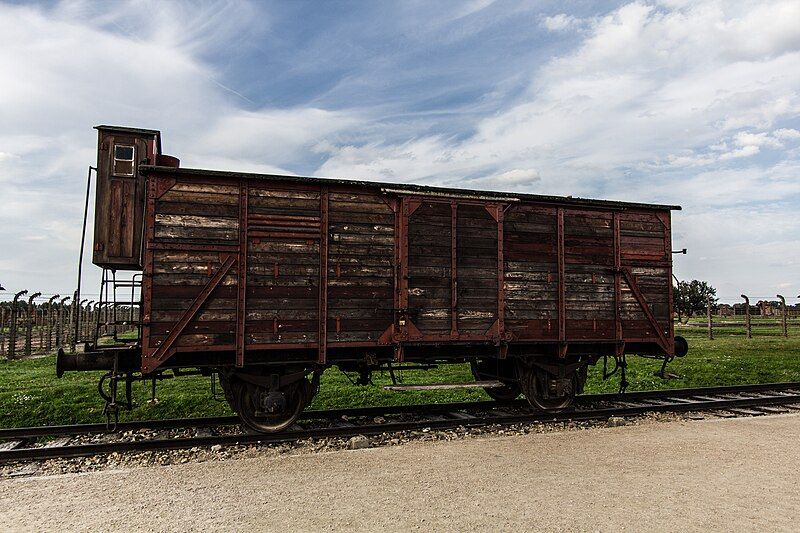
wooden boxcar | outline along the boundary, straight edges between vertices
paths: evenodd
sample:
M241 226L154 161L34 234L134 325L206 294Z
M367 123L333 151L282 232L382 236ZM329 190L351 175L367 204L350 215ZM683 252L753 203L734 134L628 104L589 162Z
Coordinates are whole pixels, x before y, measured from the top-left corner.
M179 168L177 160L160 154L160 135L157 131L99 126L94 262L107 269L143 271L141 336L135 345L90 349L87 354L60 357L61 369L109 367L112 353L114 372L152 375L168 368L198 368L219 374L230 403L249 425L264 432L288 427L314 394L320 372L331 365L361 372L366 382L370 371L389 364L471 362L477 378L502 382L486 391L500 400L524 393L533 404L546 409L562 409L583 386L587 366L602 357L638 354L667 358L685 353L684 340L675 341L672 327L670 211L680 207L522 194ZM133 162L120 164L118 156Z

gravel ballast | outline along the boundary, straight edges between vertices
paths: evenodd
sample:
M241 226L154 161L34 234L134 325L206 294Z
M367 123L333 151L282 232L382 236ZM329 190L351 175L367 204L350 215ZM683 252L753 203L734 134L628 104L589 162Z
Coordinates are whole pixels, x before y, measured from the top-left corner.
M301 449L250 449L226 460L129 467L77 474L22 477L0 480L0 530L291 530L398 530L421 529L450 530L709 530L791 530L800 518L800 482L796 473L800 414L744 418L647 422L578 431L533 432L496 437L416 440L402 446L387 445L311 453Z

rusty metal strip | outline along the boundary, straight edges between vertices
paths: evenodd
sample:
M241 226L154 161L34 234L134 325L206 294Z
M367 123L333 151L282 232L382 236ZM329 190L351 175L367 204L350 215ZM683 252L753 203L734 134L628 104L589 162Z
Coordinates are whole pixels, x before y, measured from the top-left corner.
M248 218L253 222L263 222L276 225L284 225L288 224L297 225L310 225L314 227L318 226L321 219L317 216L265 214L258 213L248 214Z
M458 339L458 301L457 266L458 253L457 248L457 214L458 204L455 202L451 202L451 285L451 330L450 334L453 339Z
M422 200L415 198L408 198L405 203L408 205L407 217L410 217L422 204Z
M154 262L154 256L149 245L154 238L155 230L155 215L156 193L155 180L146 180L147 199L143 219L145 232L144 239L148 244L143 251L143 268L141 294L142 303L141 330L142 368L144 373L144 356L149 353L150 345L150 324L152 312L152 281Z
M237 308L236 331L236 367L243 367L246 344L246 301L248 265L247 259L248 249L248 222L249 186L247 180L242 180L240 184L239 197L239 246L237 271L238 275L237 288Z
M566 341L566 313L565 284L565 259L564 236L564 212L563 208L557 208L557 268L558 312L559 342L563 345Z
M665 351L670 352L671 344L666 337L659 324L655 318L637 284L631 271L628 267L621 267L620 271L622 272L625 277L631 291L638 302L648 320L658 336L659 340L659 344Z
M322 186L320 196L320 225L318 237L320 241L319 250L320 255L319 272L319 301L318 362L325 365L327 357L327 321L328 299L328 235L329 231L328 224L329 198L328 187Z
M497 205L494 217L497 223L497 278L498 282L497 305L497 331L499 339L502 340L505 335L505 325L504 321L505 315L505 300L504 277L505 260L504 259L504 214L505 210L502 205ZM505 352L504 350L500 352L504 358Z
M615 339L618 344L623 342L623 337L621 313L622 304L620 272L621 264L620 212L613 212L613 239L614 261L615 272L614 277L614 311L615 333Z
M175 178L170 178L160 177L156 179L156 187L154 193L155 199L159 199L175 185L177 181Z
M318 231L314 231L313 233L297 232L279 232L265 231L252 229L250 232L250 237L263 238L288 239L311 240L315 240L320 239L320 235Z
M398 309L398 314L399 338L402 340L407 337L408 303L408 255L409 249L408 245L409 205L409 199L401 198L401 211L399 224L400 234L398 249L399 262L398 289L399 304ZM397 352L398 359L402 354L402 350Z
M167 337L152 354L143 354L142 368L143 372L149 372L153 370L166 359L171 355L169 352L175 342L187 326L196 315L212 293L232 267L237 261L236 256L229 255L219 269L203 288L175 325Z
M668 262L667 271L668 301L668 316L673 317L673 295L672 272L673 267L672 256L671 212L665 212L662 221L665 225L664 234L664 242L665 258ZM670 349L670 354L674 354L674 324L672 320L669 320L669 330L668 341Z

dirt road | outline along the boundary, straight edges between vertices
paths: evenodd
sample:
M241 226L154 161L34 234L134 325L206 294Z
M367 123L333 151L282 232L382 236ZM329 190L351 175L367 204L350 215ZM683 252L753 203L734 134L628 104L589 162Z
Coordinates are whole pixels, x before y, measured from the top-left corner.
M800 521L800 414L768 417L656 423L634 426L433 443L418 442L396 447L211 462L0 481L0 530L249 530L503 530L651 531L656 530L796 530Z

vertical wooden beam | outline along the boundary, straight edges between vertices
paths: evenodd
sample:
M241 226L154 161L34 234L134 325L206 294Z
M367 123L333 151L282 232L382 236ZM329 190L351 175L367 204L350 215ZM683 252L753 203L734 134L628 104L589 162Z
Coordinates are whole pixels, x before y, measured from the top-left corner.
M558 293L558 317L559 331L560 355L566 355L565 349L566 337L566 325L565 262L564 231L564 208L557 208L557 261L558 277L557 281Z
M454 200L451 204L451 334L451 338L458 338L458 301L457 262L458 258L457 247L457 213L458 205Z
M243 367L246 348L246 319L247 315L246 306L248 263L248 215L249 193L249 184L247 180L241 180L239 190L239 246L237 270L238 275L237 286L237 308L236 331L236 367Z
M319 311L318 315L319 319L318 344L319 349L318 360L319 364L325 364L327 360L327 321L328 299L328 241L329 227L328 229L329 194L327 186L322 186L320 197L320 209L319 274Z

